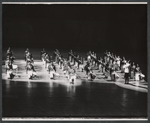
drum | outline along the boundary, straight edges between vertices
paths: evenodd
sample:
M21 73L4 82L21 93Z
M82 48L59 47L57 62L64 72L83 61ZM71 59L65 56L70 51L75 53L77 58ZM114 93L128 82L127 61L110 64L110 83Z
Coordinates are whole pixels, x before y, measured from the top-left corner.
M143 79L145 76L145 75L141 73L140 75Z
M141 74L137 73L135 75L135 80L138 81L140 80L140 75Z
M14 70L18 68L18 66L16 65L12 65L12 66Z
M50 79L53 79L54 78L54 74L55 72L54 71L50 71Z
M54 72L55 77L56 76L59 76L59 73Z
M76 75L74 74L72 75L70 75L69 80L70 82L74 82L76 79Z
M7 78L10 79L11 78L11 74L13 74L12 70L7 70Z
M28 70L28 77L30 80L31 76L32 78L33 72L32 70Z

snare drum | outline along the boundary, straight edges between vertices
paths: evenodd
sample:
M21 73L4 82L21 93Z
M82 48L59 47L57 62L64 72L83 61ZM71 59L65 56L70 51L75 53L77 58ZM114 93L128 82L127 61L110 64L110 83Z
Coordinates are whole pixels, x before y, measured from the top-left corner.
M137 73L135 75L135 80L138 81L140 80L140 75L141 74Z

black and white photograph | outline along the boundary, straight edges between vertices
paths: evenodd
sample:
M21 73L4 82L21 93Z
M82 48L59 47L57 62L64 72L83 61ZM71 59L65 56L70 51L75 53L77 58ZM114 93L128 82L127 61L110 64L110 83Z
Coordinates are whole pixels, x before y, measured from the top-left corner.
M136 3L138 2L127 3L107 2L103 3L99 2L95 3L89 2L68 3L52 2L3 2L2 5L2 87L2 120L16 119L72 119L109 119L138 119L147 120L148 116L148 56L147 39L148 35L147 30L147 2Z

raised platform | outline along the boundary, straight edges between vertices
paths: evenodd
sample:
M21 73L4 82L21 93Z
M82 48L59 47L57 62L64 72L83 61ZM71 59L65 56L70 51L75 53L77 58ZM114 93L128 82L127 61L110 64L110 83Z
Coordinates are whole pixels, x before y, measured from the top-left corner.
M56 77L56 79L55 80L51 80L49 77L49 74L47 70L45 69L43 64L42 61L38 60L35 60L34 65L37 72L37 74L38 78L31 80L28 79L25 69L25 64L27 63L23 60L15 60L14 64L17 65L18 65L18 75L19 73L21 77L16 77L12 80L11 81L28 82L47 82L47 83L51 82L58 83L62 85L66 85L70 84L68 80L63 73L64 72L60 69L59 68L57 64L55 64L56 66L57 71L60 75L60 77ZM124 84L123 74L119 72L118 73L120 77L119 78L116 82L111 81L109 77L106 79L105 79L103 74L98 72L98 70L94 70L94 72L97 76L97 78L93 81L91 81L87 80L86 75L85 77L85 72L82 72L78 70L77 73L77 78L74 84L74 86L80 86L83 81L86 82L104 83L116 84L117 85L123 88L129 89L142 92L148 92L148 83L144 81L142 82L141 80L140 82L136 81L130 80L129 84ZM5 67L3 64L2 69L2 79L5 80L9 80L6 78L6 74Z

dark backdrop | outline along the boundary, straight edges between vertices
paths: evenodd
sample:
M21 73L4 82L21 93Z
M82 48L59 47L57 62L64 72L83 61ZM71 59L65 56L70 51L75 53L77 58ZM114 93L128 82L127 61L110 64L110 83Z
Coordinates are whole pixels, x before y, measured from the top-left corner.
M90 4L76 5L77 4L67 5L32 5L21 5L2 5L2 37L3 49L9 47L23 48L28 47L53 49L57 48L61 50L68 50L73 49L76 51L84 51L93 50L99 53L108 50L118 55L125 56L135 62L140 64L145 74L147 74L147 5L142 4L133 5L135 4L125 5L127 4L117 5L105 4L107 5L98 4L94 5Z

